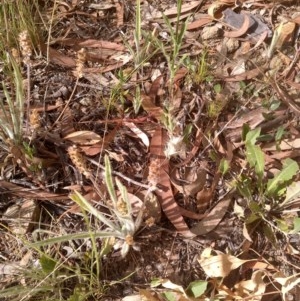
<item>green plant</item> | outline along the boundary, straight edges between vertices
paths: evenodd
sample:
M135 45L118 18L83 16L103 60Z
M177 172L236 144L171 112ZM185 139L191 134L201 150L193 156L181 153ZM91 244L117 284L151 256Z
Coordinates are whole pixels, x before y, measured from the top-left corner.
M18 43L19 41L19 34L24 31L27 31L29 34L31 42L33 47L37 47L39 43L40 33L39 31L41 27L35 25L40 19L37 2L36 0L28 2L21 0L17 0L13 1L9 0L3 0L0 7L0 48L1 52L7 49L11 49L15 47L19 47Z
M284 209L286 209L294 203L298 201L297 198L300 194L300 186L299 182L292 182L299 169L298 164L293 160L288 158L284 160L282 170L276 173L273 178L267 179L265 175L265 156L263 151L257 143L260 136L260 128L253 130L244 132L245 150L245 154L249 169L243 171L236 181L235 186L237 190L247 201L247 206L250 210L250 215L242 214L249 234L260 226L266 236L272 243L276 244L276 239L274 231L279 231L285 234L294 231L297 226L297 219L294 219L294 230L289 225L284 215Z
M0 98L0 106L1 110L0 119L0 136L2 141L6 141L7 138L15 144L20 144L22 139L23 130L24 108L24 102L23 79L21 73L20 68L15 59L7 51L6 55L6 59L5 63L9 71L7 73L10 79L11 91L15 92L9 92L6 86L6 83L2 82L3 89L5 100Z
M91 238L92 239L101 238L103 239L111 237L118 239L115 247L121 248L121 256L124 257L128 253L130 246L134 246L134 235L139 228L142 220L143 210L140 210L135 220L132 214L132 210L126 187L116 178L116 183L120 197L117 197L117 193L114 187L114 181L112 175L111 165L108 156L105 156L105 179L110 198L112 204L112 208L108 208L110 213L108 216L97 209L78 192L76 191L71 195L71 199L78 204L83 211L92 215L107 228L102 231L90 230L86 232L75 233L47 239L42 241L34 242L33 247L40 247L44 245L54 244L77 239ZM43 232L42 230L38 230L35 232Z
M167 16L163 15L163 18L167 27L170 37L167 41L164 41L155 35L151 34L146 35L147 40L152 41L152 44L156 50L154 51L156 52L160 50L167 62L169 72L168 85L169 97L165 101L164 106L166 109L166 115L171 115L171 116L166 116L163 121L168 130L172 133L172 129L173 125L169 122L174 118L172 118L172 103L175 97L174 92L174 79L177 72L184 64L188 56L187 54L181 55L180 51L184 40L184 36L187 28L188 19L184 22L180 21L181 12L182 4L182 0L177 0L177 12L175 24L175 29Z
M0 298L7 298L12 301L16 300L20 301L31 300L34 298L38 300L42 300L46 299L51 301L68 300L88 300L89 296L96 294L101 295L104 291L104 287L96 276L93 270L93 266L85 256L80 256L80 248L74 249L72 245L68 245L68 250L72 250L66 257L62 257L60 252L58 252L49 245L42 248L34 248L29 241L22 240L24 245L23 249L27 248L29 250L26 256L30 255L32 263L25 266L12 265L11 269L15 269L14 271L13 278L15 285L2 288L0 292ZM77 262L74 265L74 258L77 258Z

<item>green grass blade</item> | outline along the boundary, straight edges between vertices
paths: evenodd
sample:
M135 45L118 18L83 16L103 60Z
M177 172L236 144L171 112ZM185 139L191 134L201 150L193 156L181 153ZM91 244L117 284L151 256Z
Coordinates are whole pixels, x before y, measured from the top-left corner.
M120 234L120 228L116 224L112 222L108 219L99 211L88 202L79 192L75 191L75 192L72 196L71 194L71 199L79 205L79 206L93 215L99 220L116 232L118 234Z
M68 241L80 239L86 239L91 237L92 234L94 238L98 238L117 237L122 238L123 236L122 237L118 235L117 236L115 232L111 232L101 231L102 232L97 232L93 233L89 232L73 233L71 234L60 236L55 237L32 243L29 243L31 247L35 248L52 245L58 243L66 242Z
M104 159L105 163L105 180L110 197L114 204L115 209L116 208L117 200L117 198L113 182L112 174L112 170L110 161L108 156L106 154Z

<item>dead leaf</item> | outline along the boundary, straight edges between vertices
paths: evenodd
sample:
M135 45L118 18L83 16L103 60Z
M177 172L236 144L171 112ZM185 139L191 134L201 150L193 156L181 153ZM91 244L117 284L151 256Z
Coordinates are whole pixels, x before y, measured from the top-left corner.
M172 190L171 184L168 173L169 173L169 163L168 159L164 156L164 149L167 139L167 133L162 128L158 127L153 136L151 140L150 148L151 160L155 160L156 164L158 164L156 171L156 181L159 185L157 190L155 192L160 202L163 211L172 224L173 224L178 232L184 236L189 237L194 236L190 231L181 214L180 209L174 198ZM150 175L150 169L149 172Z
M158 75L153 81L149 90L148 95L151 99L151 100L155 105L155 100L157 96L159 93L159 91L164 84L165 84L164 77L162 75Z
M69 199L68 195L64 194L57 194L48 192L40 189L34 190L17 185L13 183L8 182L4 180L0 180L0 187L7 190L7 193L21 197L28 198L30 198L38 200L49 200L47 201L53 200L53 201L57 200L59 201Z
M183 166L186 166L194 157L198 151L202 141L203 137L203 133L201 129L199 128L198 128L195 139L194 145L192 149L189 153L186 159L181 162L177 164L175 164L172 166L179 168Z
M188 30L193 30L203 26L212 22L213 20L210 16L206 15L202 16L201 17L201 18L188 24L187 29Z
M34 224L38 221L39 217L39 207L33 199L22 199L24 200L11 206L7 208L3 215L3 219L8 222L7 223L12 233L21 235L33 230Z
M102 137L95 133L96 132L88 131L76 131L78 132L74 132L64 137L63 139L68 140L75 144L82 145L92 145L98 143L102 141Z
M143 109L151 116L152 116L158 120L160 120L163 115L163 111L162 108L159 107L154 104L151 98L151 97L148 96L143 94L142 96L141 94L142 105Z
M276 151L279 149L282 151L298 149L300 149L300 138L293 138L291 139L285 139L283 140L279 143L274 142L264 145L264 151Z
M88 156L94 156L100 153L108 148L110 143L113 141L120 126L118 124L117 126L102 138L101 142L98 142L92 145L88 145L88 146L81 145L79 148Z
M195 226L190 231L196 235L203 235L208 233L215 229L221 221L226 213L229 206L231 202L231 193L229 193L220 201L219 201L217 205L208 213L206 217L202 220Z
M51 62L58 65L68 68L72 68L76 67L76 63L75 59L69 57L63 54L51 47L45 44L41 44L40 47L42 52L44 56L47 56L50 61Z
M188 12L199 6L202 2L202 0L200 1L192 1L188 3L182 5L181 10L181 14L187 13ZM168 16L176 15L177 13L177 6L175 6L171 8L164 11L163 13L159 12L156 15L152 16L156 19L160 19L163 18L163 15Z
M211 188L207 188L204 187L197 193L196 198L197 208L198 212L203 213L208 209L212 201L214 192Z
M92 145L85 146L81 146L79 147L80 151L82 151L85 155L90 156L94 156L100 153L104 148L103 143L99 142L101 143L96 143Z
M204 168L198 167L195 166L190 168L188 167L185 168L185 173L183 177L179 179L177 174L179 169L173 168L172 169L170 176L172 183L177 189L178 191L182 193L186 196L193 196L198 192L203 189L204 186L206 182L206 176L207 172Z
M245 263L250 261L252 260L243 260L231 255L221 253L217 255L213 255L211 254L212 250L211 248L206 248L202 253L199 259L198 260L202 268L208 277L216 278L217 277L226 277L232 270L236 269Z
M143 200L144 200L144 205L145 209L144 210L144 214L143 218L146 222L147 224L147 220L152 219L152 224L160 222L161 218L161 207L158 200L156 195L154 193L150 192L150 193L146 190L142 191L137 192L137 196Z
M222 1L215 1L209 6L208 10L208 14L212 19L216 19L217 20L223 17L223 16L222 12L228 8L228 6L232 6L233 4L231 0L231 3L227 3Z
M268 57L271 57L274 50L276 49L280 49L283 45L286 42L290 39L291 39L293 32L295 31L296 25L294 22L290 22L284 21L280 23L275 29L272 41L270 47L268 51Z
M265 292L266 288L266 284L263 280L265 273L264 271L258 270L253 273L250 280L245 280L238 283L234 286L238 296L241 298L245 298L250 297L252 301L260 301L262 298Z
M249 70L245 72L239 74L228 76L219 76L222 78L227 82L234 82L248 80L253 78L256 77L262 73L260 72L262 72L260 68L254 68L256 69Z
M275 280L282 285L281 291L283 295L283 299L284 301L288 301L287 294L290 291L300 283L300 273L296 274L295 274L289 277L285 277L280 275L274 277Z
M144 144L147 148L149 147L150 143L148 136L132 122L123 122L123 124L129 128Z

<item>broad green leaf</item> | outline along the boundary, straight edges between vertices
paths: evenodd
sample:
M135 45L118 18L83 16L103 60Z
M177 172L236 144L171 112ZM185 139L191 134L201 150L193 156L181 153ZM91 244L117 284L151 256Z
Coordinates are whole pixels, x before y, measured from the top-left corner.
M251 131L251 129L249 125L250 124L245 123L244 125L243 123L242 130L242 141L246 141L247 134Z
M273 195L277 193L281 188L282 190L282 185L293 178L296 174L298 172L299 168L298 164L294 160L287 158L289 159L284 160L283 164L283 168L274 178L269 180L267 184L266 194L269 195Z
M226 159L223 158L220 163L219 168L218 168L222 175L225 175L229 169L230 168L229 163Z
M45 255L42 255L40 259L39 258L39 262L42 268L43 272L45 272L47 275L53 272L57 263L57 261L56 261L50 257Z
M163 279L159 278L153 278L151 281L151 287L153 288L157 287L162 284Z
M277 141L277 142L281 140L283 137L285 133L285 128L282 126L280 126L277 130L275 136L275 141Z
M291 233L294 234L299 233L300 231L300 219L299 217L295 217L297 218L294 218L293 225L294 223L294 228Z
M276 221L276 225L282 232L287 233L289 232L289 226L285 220L277 218L273 219Z
M253 146L256 142L258 137L260 136L261 128L257 128L253 130L251 130L251 131L247 133L245 142L248 143L253 144Z
M261 218L261 217L254 213L251 213L249 217L247 217L247 219L245 221L246 225L249 225L262 219Z
M249 204L249 207L252 213L259 214L263 213L262 210L261 206L255 201L251 201Z
M177 301L178 299L177 293L176 295L175 293L170 291L165 291L167 292L163 292L162 295L163 295L165 300L170 301Z
M274 246L276 246L276 237L272 228L266 223L264 223L263 226L263 231L266 237L273 245Z
M263 176L265 164L264 158L264 154L260 147L251 143L246 143L246 156L250 166L255 168L255 171L261 182Z
M187 289L187 291L192 297L197 298L204 294L207 288L208 283L207 281L203 281L199 280L190 283Z

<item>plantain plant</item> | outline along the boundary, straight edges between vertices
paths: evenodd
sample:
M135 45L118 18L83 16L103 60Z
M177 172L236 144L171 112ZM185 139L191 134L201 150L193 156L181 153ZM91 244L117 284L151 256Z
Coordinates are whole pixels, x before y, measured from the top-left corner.
M276 244L276 234L277 230L285 235L299 230L299 217L294 217L292 225L288 219L287 209L292 205L299 201L300 189L300 182L294 182L293 180L298 172L299 168L298 163L291 159L285 159L282 163L282 169L269 180L266 176L265 155L262 149L256 142L260 136L260 128L250 131L246 131L244 136L245 148L245 153L248 166L236 180L234 185L242 197L247 200L247 207L250 209L248 214L242 213L246 229L250 235L252 233L259 228L258 227L262 229L267 238L274 244ZM238 204L235 208L238 209Z

